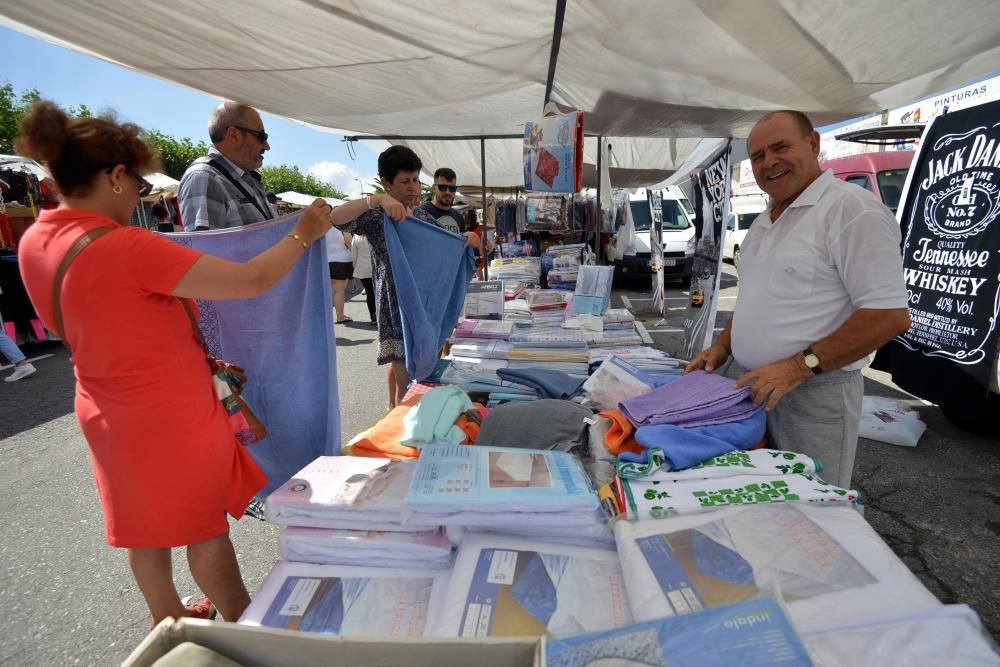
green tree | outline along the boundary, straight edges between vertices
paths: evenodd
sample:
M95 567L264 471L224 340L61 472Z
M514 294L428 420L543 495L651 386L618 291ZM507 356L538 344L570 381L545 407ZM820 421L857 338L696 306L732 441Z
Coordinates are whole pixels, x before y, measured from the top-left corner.
M298 167L283 164L275 166L265 166L259 169L266 191L276 193L293 191L318 197L331 197L341 199L347 199L346 195L331 185L322 181L310 174L303 174Z
M209 148L205 141L199 141L196 145L189 137L177 138L155 130L150 130L147 136L150 143L155 147L161 158L164 173L175 179L180 179L186 169L195 159L207 155Z
M12 85L5 81L0 87L0 153L13 153L15 139L19 136L21 120L32 105L41 99L40 92L34 88L16 94Z

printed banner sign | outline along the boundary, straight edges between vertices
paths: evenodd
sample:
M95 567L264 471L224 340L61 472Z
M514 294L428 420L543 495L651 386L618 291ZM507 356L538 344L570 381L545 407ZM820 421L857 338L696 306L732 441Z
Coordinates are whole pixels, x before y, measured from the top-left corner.
M710 159L693 179L695 192L696 226L699 236L693 263L691 287L691 306L697 309L691 318L684 320L685 355L688 360L712 344L718 305L717 294L721 278L722 258L731 187L731 170L730 165L731 141Z
M523 164L525 189L529 191L567 193L580 191L582 183L583 148L583 111L564 115L545 117L535 121L526 123L523 146Z
M1000 101L938 116L926 131L907 186L906 198L900 219L906 228L903 255L904 276L908 290L911 328L897 339L891 353L893 377L903 387L940 404L954 392L970 382L977 391L988 388L997 344L1000 307L1000 155Z
M650 266L652 273L652 290L653 308L662 314L664 313L664 280L663 275L662 214L663 210L662 201L662 190L647 190L647 199L649 204L651 219L650 242Z

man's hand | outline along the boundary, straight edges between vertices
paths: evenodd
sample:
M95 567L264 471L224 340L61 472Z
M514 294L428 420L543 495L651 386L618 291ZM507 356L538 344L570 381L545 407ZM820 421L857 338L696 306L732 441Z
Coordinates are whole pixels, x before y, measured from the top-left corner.
M704 370L710 373L725 363L729 356L728 350L723 346L716 343L711 346L697 355L692 359L684 370L684 374L697 370Z
M482 252L482 239L474 232L465 232L466 241L464 247L474 247Z
M387 194L378 195L377 204L381 206L386 214L393 220L398 223L403 221L409 213L408 209L400 202Z
M750 395L755 405L760 406L765 404L768 411L773 410L784 396L799 386L806 380L813 376L813 372L805 365L800 354L772 363L745 374L737 380L736 387L750 385L751 389Z

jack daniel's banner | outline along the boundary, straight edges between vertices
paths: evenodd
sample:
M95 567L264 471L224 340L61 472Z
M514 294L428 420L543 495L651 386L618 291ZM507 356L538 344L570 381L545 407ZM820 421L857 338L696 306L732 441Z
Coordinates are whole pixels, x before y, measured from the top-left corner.
M912 327L897 339L891 351L892 378L903 388L942 405L987 393L998 336L998 312L1000 308L1000 108L1000 101L946 114L935 119L923 137L921 151L913 164L901 219L904 228L903 262Z
M696 223L698 238L693 264L691 286L691 306L696 310L684 322L685 346L686 358L690 359L711 345L713 338L718 306L718 293L722 269L722 254L728 214L731 187L730 142L707 161L697 176L692 176L695 191Z

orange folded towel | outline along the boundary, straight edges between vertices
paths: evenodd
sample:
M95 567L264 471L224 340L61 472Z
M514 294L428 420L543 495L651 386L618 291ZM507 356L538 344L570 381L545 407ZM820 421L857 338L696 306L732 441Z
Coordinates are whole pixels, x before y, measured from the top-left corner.
M624 416L620 410L616 409L599 412L599 416L609 419L612 423L605 437L605 445L610 453L617 455L624 451L635 453L641 453L646 450L635 439L635 426Z
M403 402L391 411L373 426L359 434L343 448L352 455L375 458L404 459L415 459L419 457L419 449L402 445L400 441L404 433L403 418L420 400L423 394L417 394L404 398ZM465 445L474 443L479 433L480 423L466 414L461 414L455 423L467 436ZM474 404L477 410L485 408L479 404Z

